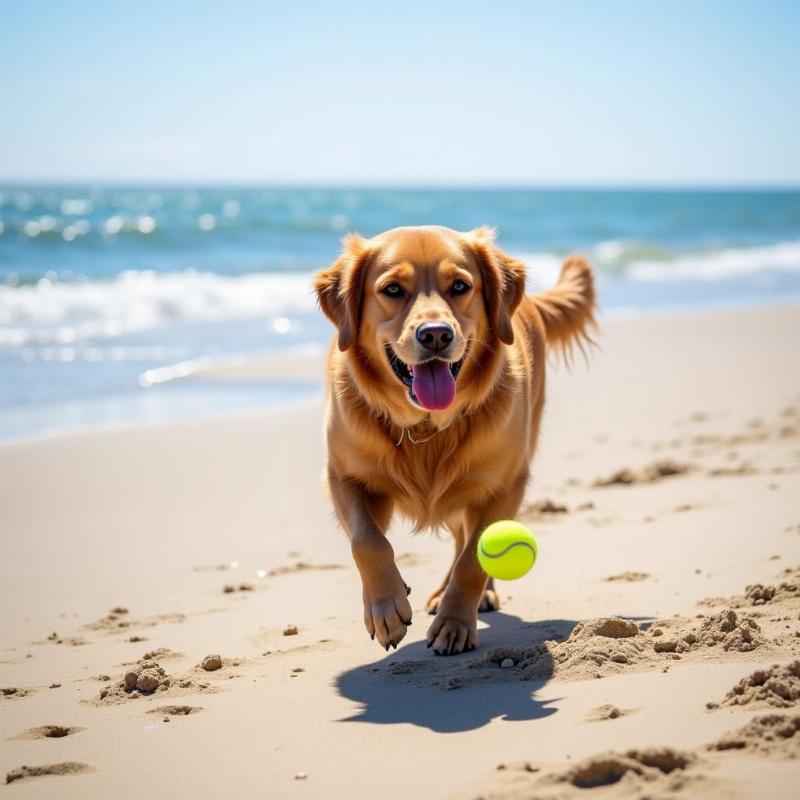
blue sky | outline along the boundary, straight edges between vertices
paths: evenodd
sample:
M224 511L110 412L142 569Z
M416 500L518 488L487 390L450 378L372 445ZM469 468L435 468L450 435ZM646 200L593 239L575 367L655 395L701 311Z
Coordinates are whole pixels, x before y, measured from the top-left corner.
M409 2L278 2L159 0L155 2L0 0L0 179L295 183L673 185L800 184L800 2L718 0L662 2Z

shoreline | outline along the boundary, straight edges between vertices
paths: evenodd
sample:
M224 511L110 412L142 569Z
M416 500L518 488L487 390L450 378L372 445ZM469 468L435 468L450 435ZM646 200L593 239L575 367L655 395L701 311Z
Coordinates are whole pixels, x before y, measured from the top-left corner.
M324 365L328 342L289 346L285 349L251 353L228 354L217 357L204 357L143 371L140 376L140 386L146 390L177 386L198 390L228 388L234 392L238 388L260 388L264 392L262 405L251 403L208 413L148 420L135 416L89 425L70 424L21 434L0 437L0 448L46 438L112 430L200 421L257 412L258 408L273 409L304 402L311 402L324 391ZM751 313L772 310L782 313L794 309L800 314L800 297L767 303L721 304L714 306L690 307L664 307L649 309L612 309L599 315L599 327L629 322L717 318L732 314ZM270 397L299 383L309 384L296 397L276 402ZM121 405L133 405L137 399L146 397L131 392L116 398ZM83 404L88 405L106 399L102 397L83 398ZM57 404L56 408L62 408L82 401L70 400ZM3 413L14 413L18 409L10 409Z

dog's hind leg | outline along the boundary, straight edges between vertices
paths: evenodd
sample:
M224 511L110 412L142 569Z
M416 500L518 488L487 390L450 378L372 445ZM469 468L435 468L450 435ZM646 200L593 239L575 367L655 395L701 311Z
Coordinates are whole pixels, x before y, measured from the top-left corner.
M452 655L475 649L478 643L477 622L477 612L487 588L487 577L479 563L477 555L477 541L483 530L494 521L505 519L513 519L522 501L528 477L527 471L510 482L502 493L494 495L465 511L464 544L460 554L453 565L449 581L432 624L427 632L427 643L437 655Z
M442 598L447 587L455 564L464 549L465 541L464 523L460 521L448 526L453 537L455 550L453 562L440 584L431 594L427 600L425 607L429 614L433 615L437 613ZM498 610L501 604L499 596L494 587L494 579L489 577L478 609L479 613L483 613Z
M433 615L437 613L440 602L449 582L452 572L454 566L463 549L464 543L464 533L463 522L459 521L448 524L448 527L453 537L454 547L454 555L453 560L446 574L438 586L431 594L427 600L425 607L429 614Z
M499 596L495 589L493 577L489 577L478 610L479 613L484 613L499 610L501 604Z

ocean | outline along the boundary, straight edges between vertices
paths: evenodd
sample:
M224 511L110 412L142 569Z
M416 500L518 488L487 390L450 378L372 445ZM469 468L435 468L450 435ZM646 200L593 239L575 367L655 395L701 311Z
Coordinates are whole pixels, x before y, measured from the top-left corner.
M320 394L320 385L179 380L209 363L270 353L319 352L333 332L317 309L310 285L311 273L335 259L342 234L353 229L368 236L398 225L440 224L464 230L486 223L497 228L499 245L528 264L531 290L551 284L565 255L576 250L587 254L598 270L600 304L606 316L782 302L800 299L800 191L501 189L290 188L0 185L0 441L78 427L190 418L290 402Z

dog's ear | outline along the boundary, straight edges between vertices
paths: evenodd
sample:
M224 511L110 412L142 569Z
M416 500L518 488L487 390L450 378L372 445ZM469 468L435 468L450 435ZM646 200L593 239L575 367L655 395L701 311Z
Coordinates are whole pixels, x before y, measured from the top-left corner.
M500 342L511 345L514 340L512 317L524 295L525 289L525 267L523 263L508 256L494 244L495 234L493 229L481 226L466 234L468 245L477 259L481 269L483 281L483 292L487 313L492 327Z
M322 270L315 275L314 286L321 309L338 329L338 346L341 351L345 351L351 347L355 341L359 325L364 280L370 249L366 240L356 234L350 234L343 239L343 253L329 268Z

